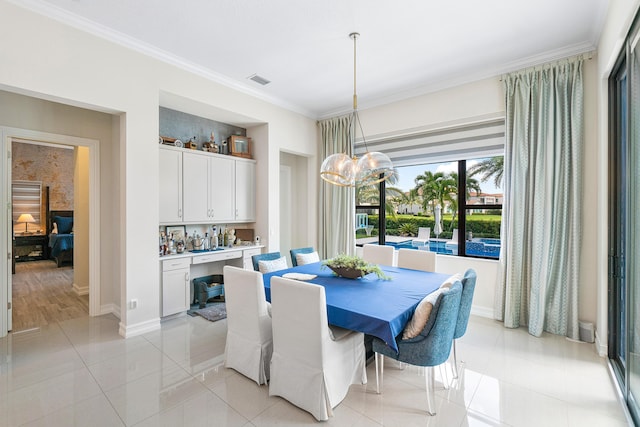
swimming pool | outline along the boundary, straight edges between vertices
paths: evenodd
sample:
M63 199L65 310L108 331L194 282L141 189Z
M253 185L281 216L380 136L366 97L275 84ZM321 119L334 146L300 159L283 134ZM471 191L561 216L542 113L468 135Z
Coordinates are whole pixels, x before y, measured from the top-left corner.
M488 257L498 259L500 252L500 239L486 238L480 238L466 243L466 255ZM447 241L437 240L429 240L429 251L441 254L457 254L457 244L453 243L447 243ZM386 242L386 245L392 246L398 249L402 248L413 249L418 249L418 246L413 245L412 240L408 239L409 240L398 242Z

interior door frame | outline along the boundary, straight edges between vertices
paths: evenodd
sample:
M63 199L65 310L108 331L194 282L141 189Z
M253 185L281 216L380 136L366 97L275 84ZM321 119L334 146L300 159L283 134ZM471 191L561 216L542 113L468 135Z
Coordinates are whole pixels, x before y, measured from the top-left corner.
M4 173L0 173L3 191L0 197L5 209L0 209L0 222L6 226L0 229L4 231L4 239L0 230L0 251L8 254L6 262L0 264L0 275L2 279L0 283L0 338L6 336L12 325L12 278L11 264L12 252L12 224L10 220L11 206L11 168L12 164L11 153L13 139L39 141L46 143L89 148L89 154L89 316L101 315L100 304L100 247L99 243L100 223L100 175L99 140L84 138L10 127L0 127L0 152L4 153L4 160L1 164L0 171L4 168Z

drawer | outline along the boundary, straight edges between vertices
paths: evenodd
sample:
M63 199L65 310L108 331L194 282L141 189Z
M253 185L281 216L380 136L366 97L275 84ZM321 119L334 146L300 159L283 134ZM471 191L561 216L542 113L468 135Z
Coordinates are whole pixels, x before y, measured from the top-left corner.
M188 268L191 263L191 257L184 257L186 258L181 258L169 260L162 261L162 271L169 271L184 268Z
M258 255L262 253L262 249L260 248L255 248L253 249L248 249L243 251L244 255L243 254L244 258L249 258L253 256L254 255Z
M222 251L222 252L208 254L204 255L194 256L193 259L193 264L198 264L223 261L234 259L242 257L242 251L232 251L226 252Z

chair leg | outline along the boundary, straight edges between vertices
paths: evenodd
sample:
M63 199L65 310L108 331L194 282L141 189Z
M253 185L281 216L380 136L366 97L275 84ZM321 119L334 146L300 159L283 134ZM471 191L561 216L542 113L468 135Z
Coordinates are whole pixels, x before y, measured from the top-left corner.
M453 343L453 369L452 367L453 373L453 377L454 379L458 379L458 371L457 362L456 345L456 341L454 338Z
M448 391L450 382L449 380L446 366L446 362L439 366L444 389Z
M376 393L379 394L381 393L381 386L383 386L383 381L384 361L384 357L382 354L374 353L375 364L376 376ZM380 364L380 373L379 375L378 368Z
M429 366L430 367L425 367L425 378L427 398L427 410L428 414L432 416L436 415L435 408L434 396L435 392L435 385L434 372L433 367Z

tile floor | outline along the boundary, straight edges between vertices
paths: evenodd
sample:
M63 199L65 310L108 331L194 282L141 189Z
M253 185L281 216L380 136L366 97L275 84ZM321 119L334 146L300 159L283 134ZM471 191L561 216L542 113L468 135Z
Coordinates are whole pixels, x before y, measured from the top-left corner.
M184 316L163 322L161 330L125 340L118 335L118 319L108 316L70 320L0 339L0 426L277 426L317 425L313 417L282 399L268 396L268 386L260 386L222 365L227 321L209 322L199 317ZM412 366L401 370L394 361L386 360L384 394L375 394L375 371L372 363L368 366L369 384L352 386L345 400L334 411L336 415L325 424L340 426L607 426L628 426L608 373L605 360L597 356L593 345L576 343L557 336L531 337L524 329L510 330L491 320L472 316L467 333L458 344L458 355L465 361L459 380L452 381L450 388L445 391L436 368L436 416L430 418L425 412L424 376Z

